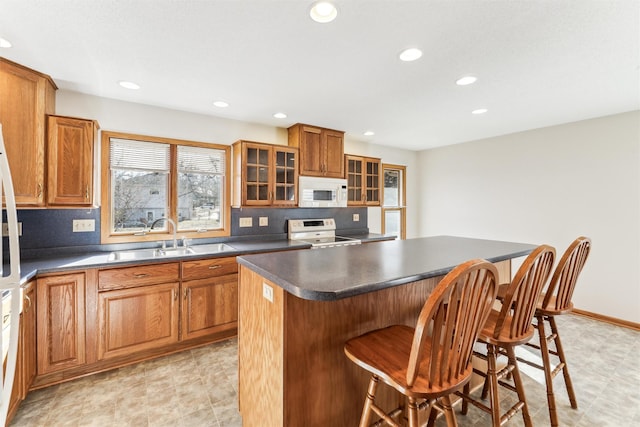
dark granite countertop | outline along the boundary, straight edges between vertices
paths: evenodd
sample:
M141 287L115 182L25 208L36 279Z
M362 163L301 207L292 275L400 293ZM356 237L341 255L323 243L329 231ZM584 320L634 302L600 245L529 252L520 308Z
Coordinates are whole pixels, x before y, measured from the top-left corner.
M444 275L459 264L471 259L481 258L494 262L528 255L537 245L519 243L448 236L437 236L416 239L383 241L375 245L371 244L338 247L327 250L294 251L242 256L238 257L238 262L256 272L293 295L309 300L330 301L370 292L427 278Z
M311 244L296 242L285 239L257 239L256 240L230 241L225 243L233 249L218 253L151 258L142 260L108 261L110 251L94 252L76 254L56 255L56 250L52 249L50 255L21 261L21 283L25 283L37 275L65 271L93 268L123 266L140 264L161 263L176 261L220 257L234 256L258 253L285 251L300 249L309 249ZM380 241L391 237L373 233L356 236L366 242ZM8 267L3 270L8 272Z

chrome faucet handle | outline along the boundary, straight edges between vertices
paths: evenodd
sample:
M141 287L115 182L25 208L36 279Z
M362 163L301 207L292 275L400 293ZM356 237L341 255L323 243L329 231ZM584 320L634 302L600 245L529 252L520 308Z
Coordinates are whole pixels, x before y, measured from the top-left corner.
M182 240L183 247L187 248L188 247L191 245L191 239L190 239L183 235Z

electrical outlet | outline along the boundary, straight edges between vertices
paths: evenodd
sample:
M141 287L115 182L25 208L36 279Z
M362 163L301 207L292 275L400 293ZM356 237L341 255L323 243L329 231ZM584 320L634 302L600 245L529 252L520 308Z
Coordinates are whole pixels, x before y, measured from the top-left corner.
M239 220L239 227L252 227L252 217L240 217Z
M268 226L268 217L259 217L259 226L263 227L264 226Z
M353 220L354 222L358 222L359 220L359 214L353 214Z
M2 236L5 237L9 235L8 228L8 224L6 223L2 223ZM18 236L22 236L22 222L18 222Z
M273 303L273 299L274 297L273 292L273 288L269 285L268 284L263 282L263 297L269 301Z
M82 220L74 219L73 222L73 232L91 232L95 231L95 221L94 219Z

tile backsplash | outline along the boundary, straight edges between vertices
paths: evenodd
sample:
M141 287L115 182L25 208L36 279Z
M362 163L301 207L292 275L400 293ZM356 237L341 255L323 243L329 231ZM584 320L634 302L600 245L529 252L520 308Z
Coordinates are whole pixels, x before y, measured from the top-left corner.
M89 247L93 250L100 250L100 207L92 209L46 209L18 210L17 216L22 225L22 235L20 239L21 251L38 250L38 254L49 248L75 248L80 251L85 247ZM318 218L335 218L338 230L345 232L356 233L368 233L367 222L367 207L362 207L348 208L231 208L231 239L237 239L259 237L287 238L287 219ZM73 220L95 220L95 231L85 232L73 232ZM252 227L240 227L240 218L251 218ZM359 221L353 221L354 214L359 215ZM268 224L260 227L260 218ZM7 248L7 239L3 239L3 248ZM6 212L3 211L3 222L6 222Z

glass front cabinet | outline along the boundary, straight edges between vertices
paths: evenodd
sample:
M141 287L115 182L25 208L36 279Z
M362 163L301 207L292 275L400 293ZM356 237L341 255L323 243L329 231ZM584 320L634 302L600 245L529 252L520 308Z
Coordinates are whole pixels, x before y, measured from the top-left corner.
M233 144L234 170L234 206L297 206L297 182L298 168L297 163L298 149L293 147L246 141L239 141Z
M348 206L380 206L381 185L382 171L381 159L350 155L346 154L345 159L346 174L348 189Z

